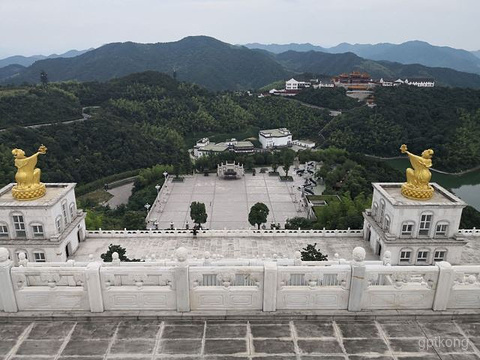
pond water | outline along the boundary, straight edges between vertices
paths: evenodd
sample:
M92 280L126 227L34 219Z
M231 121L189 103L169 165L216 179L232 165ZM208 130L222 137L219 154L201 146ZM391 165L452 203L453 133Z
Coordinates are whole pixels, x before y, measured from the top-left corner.
M480 170L479 170L458 176L442 174L432 171L432 182L437 182L442 186L453 191L455 195L459 197L467 203L480 211ZM406 157L405 159L396 159L386 160L384 161L394 168L404 172L406 168L411 166L409 161Z

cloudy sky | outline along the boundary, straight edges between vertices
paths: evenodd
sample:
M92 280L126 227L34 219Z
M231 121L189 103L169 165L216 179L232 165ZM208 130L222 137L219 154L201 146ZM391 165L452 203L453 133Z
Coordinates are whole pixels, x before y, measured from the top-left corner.
M480 20L480 0L252 0L0 0L0 57L18 54L26 55L59 53L72 49L83 49L120 41L151 42L166 42L178 40L189 35L209 35L226 42L237 44L252 42L272 43L309 42L318 45L329 46L344 42L356 43L401 42L416 39L427 41L436 45L443 45L470 50L480 50Z

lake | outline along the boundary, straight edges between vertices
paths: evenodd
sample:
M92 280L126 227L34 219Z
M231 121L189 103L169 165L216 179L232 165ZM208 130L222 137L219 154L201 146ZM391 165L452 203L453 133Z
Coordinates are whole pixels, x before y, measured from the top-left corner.
M437 182L442 186L453 191L455 195L459 197L467 203L480 211L480 170L479 170L458 176L442 174L432 171L432 182ZM411 166L408 157L404 159L397 159L385 160L390 166L403 172L404 173L406 168Z

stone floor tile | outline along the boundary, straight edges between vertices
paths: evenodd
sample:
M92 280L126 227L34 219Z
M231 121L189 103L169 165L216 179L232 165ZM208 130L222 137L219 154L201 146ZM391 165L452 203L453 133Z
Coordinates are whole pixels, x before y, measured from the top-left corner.
M387 323L382 323L381 326L384 331L389 338L420 338L425 337L425 334L421 328L416 322L412 321L413 322Z
M442 338L463 338L463 336L456 326L453 322L431 322L427 323L419 323L428 338L437 338L435 337Z
M258 353L263 354L283 354L294 353L294 345L293 341L289 340L279 340L275 339L259 340L254 339L253 342L254 352L258 354Z
M291 333L289 324L277 325L268 325L252 324L250 325L252 336L255 338L272 338L291 337Z
M8 359L13 360L54 360L56 357L54 355L48 356L37 356L28 355L24 356L14 356ZM90 358L87 359L90 360L99 360L104 358L102 358L94 359ZM71 360L78 360L78 358L68 358ZM1 358L3 360L7 358L4 358L0 356L0 360ZM87 360L85 359L80 359L83 360Z
M253 356L252 359L257 360L295 360L298 358L295 356L283 356L274 355L270 356ZM326 358L324 359L326 360Z
M222 340L206 339L205 343L204 354L214 354L216 355L225 354L229 355L234 354L247 354L247 343L246 339L244 340Z
M103 355L102 357L90 356L81 356L69 357L71 356L65 357L62 356L57 359L59 360L103 360ZM144 359L139 359L142 360ZM27 360L26 358L25 360Z
M133 340L129 339L127 340L115 340L110 351L111 354L152 354L155 346L155 340L149 340L137 339Z
M28 336L28 339L33 340L38 340L53 339L57 340L64 339L68 334L76 323L72 322L60 322L54 321L52 322L36 322L33 327Z
M123 355L120 357L116 354L111 355L113 356L109 356L108 355L107 360L151 360L151 356L142 357L137 355L135 356L130 357ZM68 360L78 360L75 358L71 358ZM88 360L88 359L89 358L85 359Z
M451 339L446 338L444 342L434 346L436 351L438 354L455 353L473 353L474 351L473 347L469 344L462 341L461 343L456 343L454 342L460 339L456 338L458 339L449 338ZM448 342L446 341L452 340L452 342Z
M480 337L480 323L457 323L458 326L464 331L467 336L472 337Z
M242 338L246 337L247 329L247 325L235 325L213 324L208 323L206 329L206 338Z
M65 357L66 356L61 356L57 359L60 360L103 360L103 356L77 356L73 357L69 356ZM23 359L26 360L28 359ZM141 360L143 360L142 358Z
M134 323L129 323L125 324L121 324L118 328L117 334L117 338L122 339L133 339L131 338L155 339L160 327L159 325L147 325L143 324L141 325L137 325Z
M166 340L161 340L160 345L158 352L160 354L174 354L178 355L197 354L201 354L202 340L186 340L182 339L176 340L168 339Z
M355 355L358 354L377 354L384 355L388 352L388 348L384 341L380 339L368 339L368 341L359 339L344 339L343 344L348 355L349 354Z
M188 339L203 338L204 326L203 324L201 325L179 325L165 326L163 331L162 338L167 339Z
M104 355L107 351L110 341L106 340L79 340L71 338L61 355L63 356L70 355L89 356L100 355Z
M328 354L336 353L341 354L343 353L342 349L336 339L328 340L300 340L300 338L297 342L300 349L302 353L311 354L311 353Z
M328 356L322 355L301 355L301 359L304 360L343 360L347 359L345 355L333 355L329 354Z
M221 355L223 356L205 356L204 359L207 360L246 360L250 359L248 357L236 356L227 356ZM172 360L174 360L173 357ZM177 359L176 357L175 360ZM191 357L190 359L192 359Z
M396 355L398 360L441 360L441 359L438 355L432 354L428 354L430 355L408 355L402 356Z
M420 338L418 339L390 339L389 342L393 352L396 353L435 353L433 347L427 346L425 338Z
M339 322L337 324L341 332L341 333L344 338L379 338L380 336L377 329L375 323L365 322L366 323L360 322Z
M0 356L8 354L12 347L15 346L16 342L15 340L0 340Z
M77 323L73 332L71 338L80 340L83 339L88 340L103 339L107 339L112 338L114 334L118 324L114 322L98 322L81 322Z
M476 360L480 359L480 357L475 354L440 354L440 359L443 360Z
M393 360L395 359L391 356L386 356L368 355L355 355L353 356L349 356L348 359L351 360Z
M25 323L21 324L0 324L0 340L16 340L30 324L28 323Z
M43 340L45 341L37 340L24 340L21 344L16 353L16 355L56 355L62 346L63 340Z
M315 337L335 337L333 325L331 322L322 323L316 322L309 322L295 321L294 323L296 331L298 337L308 338Z

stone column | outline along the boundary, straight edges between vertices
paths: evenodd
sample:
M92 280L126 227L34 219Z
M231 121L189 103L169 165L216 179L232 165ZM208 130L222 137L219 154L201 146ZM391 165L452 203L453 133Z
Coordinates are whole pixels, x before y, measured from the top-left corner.
M190 289L189 280L189 267L187 261L188 255L188 251L185 247L180 247L175 251L175 255L177 259L177 265L175 269L175 286L176 294L177 312L188 312L191 310L190 305L189 293Z
M277 262L264 262L264 277L263 286L264 290L263 303L263 312L269 312L276 311L277 284Z
M353 260L351 263L351 277L349 298L348 307L348 311L358 311L362 310L362 304L363 294L365 290L366 280L365 281L366 269L364 261L366 254L365 249L361 247L356 247L353 251Z
M92 262L87 265L86 272L86 279L88 295L90 307L90 312L103 312L104 310L103 296L101 286L100 273L101 263L97 262Z
M443 261L441 262L437 262L436 265L439 269L439 273L433 305L433 310L437 311L446 310L448 303L454 279L454 271L451 264L447 262Z
M3 310L0 306L0 311L2 310L6 312L18 312L18 309L15 296L11 275L11 269L13 266L13 261L9 260L9 251L5 248L0 248L0 298L3 305Z

